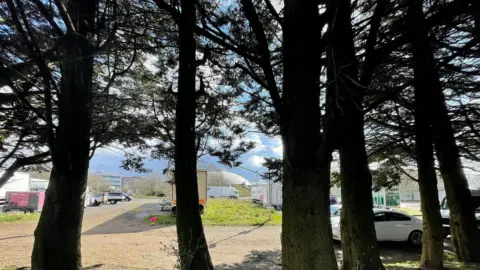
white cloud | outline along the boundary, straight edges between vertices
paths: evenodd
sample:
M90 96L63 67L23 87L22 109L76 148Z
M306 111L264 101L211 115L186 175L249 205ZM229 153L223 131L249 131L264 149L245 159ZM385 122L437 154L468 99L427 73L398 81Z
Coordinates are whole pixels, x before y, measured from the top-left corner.
M265 160L264 157L257 155L251 155L247 160L248 164L249 164L254 167L263 167L262 162L263 164Z
M280 157L283 157L283 144L281 139L279 138L275 138L271 147L271 151L276 155Z
M258 133L248 133L245 139L248 141L256 143L255 144L255 148L251 151L255 152L258 152L266 150L267 147L266 146L262 141Z

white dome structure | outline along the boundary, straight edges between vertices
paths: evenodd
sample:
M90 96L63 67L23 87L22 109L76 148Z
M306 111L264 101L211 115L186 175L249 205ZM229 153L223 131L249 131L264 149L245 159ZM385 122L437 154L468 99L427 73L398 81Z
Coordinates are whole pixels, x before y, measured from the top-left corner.
M230 185L239 185L243 184L246 185L250 185L249 181L247 180L243 177L237 174L225 171L209 171L208 174L208 184L209 186Z

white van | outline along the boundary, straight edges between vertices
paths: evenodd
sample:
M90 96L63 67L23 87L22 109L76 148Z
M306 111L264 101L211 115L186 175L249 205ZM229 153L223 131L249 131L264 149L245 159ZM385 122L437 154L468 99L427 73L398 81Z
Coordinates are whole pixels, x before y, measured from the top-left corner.
M207 194L209 198L229 198L238 199L239 197L239 193L236 189L232 187L216 186L208 186L207 189Z

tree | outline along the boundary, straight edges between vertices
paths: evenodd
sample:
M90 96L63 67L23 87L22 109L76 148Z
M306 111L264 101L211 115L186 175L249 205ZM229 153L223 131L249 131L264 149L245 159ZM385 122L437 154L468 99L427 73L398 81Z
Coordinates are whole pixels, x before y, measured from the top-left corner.
M172 188L170 183L160 177L161 176L151 174L144 176L140 177L136 180L134 185L136 194L148 196L158 196L158 197L171 195Z
M362 75L358 74L357 61L354 46L354 39L351 22L352 11L349 0L328 1L327 10L330 16L327 40L328 78L331 83L328 87L327 98L331 100L326 106L332 106L333 133L336 138L331 141L338 150L340 158L340 170L342 201L341 230L343 257L342 269L384 269L380 258L376 240L372 207L372 179L369 169L365 144L363 111L362 104L365 93L365 86L369 85L370 81L364 71L373 66L372 59L377 38L377 32L386 7L387 1L377 1L376 8L371 20L369 35L366 42L364 67Z
M196 88L195 78L197 65L195 56L196 48L194 33L196 18L195 1L182 0L181 5L181 11L179 25L179 57L178 90L176 107L175 138L175 178L177 205L176 219L181 268L187 270L192 269L213 269L200 214L198 210L198 188L196 172L196 163L197 157L195 132L196 108Z
M327 150L323 140L320 128L320 88L319 84L321 51L323 45L320 39L321 26L321 19L317 3L310 1L294 1L286 0L283 22L283 94L281 102L278 92L270 95L280 117L280 129L284 147L283 170L283 189L282 262L284 269L337 269L337 264L333 249L332 236L329 213L329 197L331 153ZM267 46L266 42L262 40L263 31L251 18L250 21L254 30L257 25L256 36L260 46ZM246 2L251 6L251 2L243 1L246 17L252 16ZM322 246L321 251L314 247Z
M122 41L117 43L117 26L122 24L115 24L117 2L80 1L30 2L11 0L1 3L2 21L1 43L3 50L0 58L2 67L13 72L2 73L1 84L11 91L5 94L0 104L6 109L1 111L7 115L7 121L2 123L12 139L17 141L3 158L2 165L9 165L1 180L6 182L13 172L24 166L42 164L51 161L52 171L44 209L35 233L35 242L32 254L32 269L81 269L80 237L84 195L87 179L88 163L96 148L113 141L120 128L116 124L123 126L125 119L116 119L109 106L96 106L92 99L93 93L98 93L96 100L107 100L116 95L109 95L109 90L114 81L131 66L132 61L113 61L114 65L109 67L110 59L118 59L118 54L111 55L107 48L119 49L135 35L135 31L123 32ZM106 70L107 76L97 76L102 69ZM120 17L123 21L133 19L129 16ZM135 45L132 58L135 59ZM33 149L27 153L21 150ZM97 117L92 118L92 110ZM101 133L106 136L99 139ZM95 65L96 56L99 64Z
M90 172L87 176L87 185L89 188L90 192L94 193L92 194L97 194L102 192L106 192L110 191L110 186L108 182L104 177L98 175L90 174Z
M434 116L427 105L431 97L427 91L430 86L429 81L423 78L428 78L428 74L426 74L426 64L428 60L425 56L426 51L422 50L423 42L429 43L426 39L427 35L426 29L424 29L423 1L414 1L408 0L408 28L413 55L414 63L415 117L415 133L416 151L418 174L418 182L420 190L422 217L423 215L423 232L422 255L420 266L428 268L439 269L443 269L443 239L444 235L438 197L437 180L434 164L433 143L433 132L430 120Z
M427 106L428 102L432 107L432 113L430 116L430 122L432 125L434 137L434 143L441 174L444 181L450 212L450 223L452 239L454 250L458 260L463 261L480 262L480 242L471 239L480 239L475 217L472 200L468 185L462 166L451 122L448 113L443 91L436 68L434 56L432 51L429 47L427 33L422 27L422 19L417 19L415 27L417 38L416 43L411 42L417 67L419 71L418 77L422 77L420 86L430 89L430 95L421 106ZM417 10L414 14L418 17L423 16L421 9L422 5L412 3L410 8Z

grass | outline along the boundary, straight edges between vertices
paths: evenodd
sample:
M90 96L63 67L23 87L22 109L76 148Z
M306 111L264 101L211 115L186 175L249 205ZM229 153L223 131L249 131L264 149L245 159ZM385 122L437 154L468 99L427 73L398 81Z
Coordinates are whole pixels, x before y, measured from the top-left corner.
M276 212L276 211L263 208L262 206L256 205L248 201L235 200L231 199L210 199L202 217L203 224L209 226L226 226L243 225L247 226L270 225L281 225L282 215ZM168 215L155 215L158 219L157 224L174 225L175 223L175 217ZM147 220L152 216L150 216L145 219ZM269 211L270 213L270 220L269 217Z
M479 270L480 270L480 265L476 264L468 264L460 262L455 261L455 256L449 253L444 253L444 268L446 269ZM403 261L405 262L388 263L384 264L386 270L399 270L416 269L420 269L418 268L419 264L419 261Z
M400 208L394 208L395 210L400 211L412 216L421 216L422 214L420 210L415 208L402 208L398 207Z
M39 213L27 213L16 211L11 211L13 212L0 213L0 224L9 223L21 222L30 221L36 221L39 219L40 215Z

